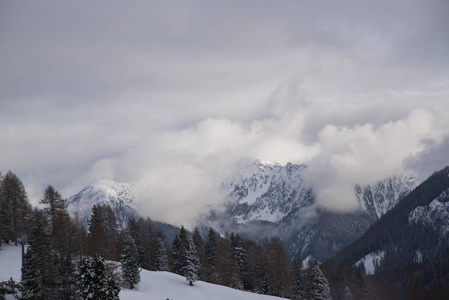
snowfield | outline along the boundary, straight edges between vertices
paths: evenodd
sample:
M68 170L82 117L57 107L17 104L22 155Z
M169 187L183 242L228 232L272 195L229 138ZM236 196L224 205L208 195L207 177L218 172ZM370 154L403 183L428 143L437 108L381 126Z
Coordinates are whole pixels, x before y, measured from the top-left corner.
M141 300L145 299L158 300L231 300L274 300L283 298L256 294L237 290L230 288L199 281L195 282L193 287L188 284L184 277L168 272L157 272L142 270L141 275L141 281L137 286L138 290L131 290L122 287L120 294L120 299L125 300ZM3 244L0 251L0 281L5 281L12 277L15 281L20 281L21 273L21 246L16 246Z

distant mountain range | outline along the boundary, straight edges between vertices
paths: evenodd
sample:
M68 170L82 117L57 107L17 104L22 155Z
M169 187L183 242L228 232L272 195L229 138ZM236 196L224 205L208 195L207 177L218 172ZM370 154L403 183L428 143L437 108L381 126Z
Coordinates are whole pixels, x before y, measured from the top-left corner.
M309 256L319 259L327 259L358 238L381 216L396 205L406 195L417 186L418 182L413 178L405 176L392 177L372 185L363 187L355 186L355 192L360 202L360 211L342 214L315 208L314 203L314 195L312 187L306 184L303 178L308 166L288 163L284 166L279 164L256 161L241 161L232 176L225 180L222 185L223 202L218 204L206 215L199 218L198 227L202 228L205 234L210 226L222 234L236 232L243 236L261 241L266 237L277 235L283 240L288 254L292 257L298 255L304 258ZM102 180L84 188L77 194L68 199L68 210L72 215L78 214L87 227L91 209L94 204L109 204L116 214L120 226L125 227L130 218L139 216L133 208L132 184ZM171 237L177 232L176 228L163 223L155 222L155 226Z
M200 219L200 224L204 227L210 226L221 232L238 232L242 235L257 240L262 240L266 236L278 235L283 241L290 257L299 255L303 258L310 256L319 259L327 259L358 238L380 217L400 202L400 200L418 185L418 181L409 176L397 176L385 179L377 183L363 187L356 185L354 191L360 203L360 210L352 213L338 213L315 207L314 190L304 181L304 174L307 170L307 166L288 163L284 166L279 164L256 161L242 161L236 169L235 173L222 183L222 191L225 199L221 206L211 211L210 214Z

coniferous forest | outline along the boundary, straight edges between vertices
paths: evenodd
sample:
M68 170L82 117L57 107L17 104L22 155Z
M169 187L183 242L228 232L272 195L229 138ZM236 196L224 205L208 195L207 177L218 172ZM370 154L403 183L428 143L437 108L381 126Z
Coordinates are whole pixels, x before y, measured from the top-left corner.
M97 204L92 208L88 228L84 227L77 216L72 217L67 213L65 201L54 187L48 186L43 193L39 209L31 207L22 181L11 170L0 178L0 242L21 246L23 250L22 279L19 283L11 280L0 283L0 300L9 294L19 299L118 299L121 287L134 289L140 280L140 270L167 271L184 276L192 287L199 280L230 287L236 289L294 299L396 299L400 298L421 299L442 299L447 293L447 285L441 282L432 289L424 289L423 273L412 269L408 270L409 282L398 281L403 287L389 285L377 276L367 276L362 268L341 261L337 267L328 262L318 262L310 260L306 265L300 257L288 258L282 242L278 237L265 238L264 243L257 243L233 233L221 235L211 228L207 231L196 228L190 233L183 226L172 240L168 240L161 231L157 231L151 219L142 217L131 219L125 229L121 229L110 206ZM384 276L389 270L385 267L380 269ZM408 294L398 293L404 287Z

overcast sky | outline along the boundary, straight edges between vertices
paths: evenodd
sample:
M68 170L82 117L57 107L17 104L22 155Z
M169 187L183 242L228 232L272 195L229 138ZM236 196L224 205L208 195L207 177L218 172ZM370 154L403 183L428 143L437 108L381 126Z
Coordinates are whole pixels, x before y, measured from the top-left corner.
M372 183L390 175L411 172L423 178L449 163L449 1L444 1L179 1L4 1L0 1L0 170L13 170L23 181L34 204L39 200L46 185L52 184L67 198L86 185L100 179L136 182L136 195L144 211L153 218L179 223L190 220L206 205L217 202L219 184L239 158L309 164L308 180L315 186L318 204L340 210L354 209L353 185Z

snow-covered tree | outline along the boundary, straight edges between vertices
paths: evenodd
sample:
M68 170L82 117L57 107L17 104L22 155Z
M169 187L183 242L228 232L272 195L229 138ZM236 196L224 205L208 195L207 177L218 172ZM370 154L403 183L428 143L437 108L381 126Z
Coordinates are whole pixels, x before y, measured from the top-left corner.
M120 288L118 284L111 273L106 270L104 259L98 256L96 258L88 257L83 260L80 266L79 275L79 289L80 299L86 300L91 299L98 299L119 300L119 296Z
M138 264L138 254L136 246L133 239L129 234L125 234L123 244L123 248L121 256L121 260L122 278L125 283L128 284L131 289L133 289L135 284L140 283L140 270Z
M161 236L158 236L156 244L155 259L156 267L157 271L169 271L169 265L167 251L165 243L163 239L161 234Z
M305 291L307 299L314 300L331 300L332 298L330 293L330 289L329 284L323 273L316 262L311 262L307 270L307 274Z
M200 265L199 259L197 253L196 248L191 237L187 235L187 231L182 227L180 231L179 238L179 245L175 246L178 248L177 253L177 269L179 269L180 274L186 277L186 279L191 286L197 280L198 276L198 272Z
M192 287L194 282L198 279L198 271L200 264L196 249L192 240L190 237L187 237L187 242L181 253L181 261L184 263L181 270L186 279L189 283Z

